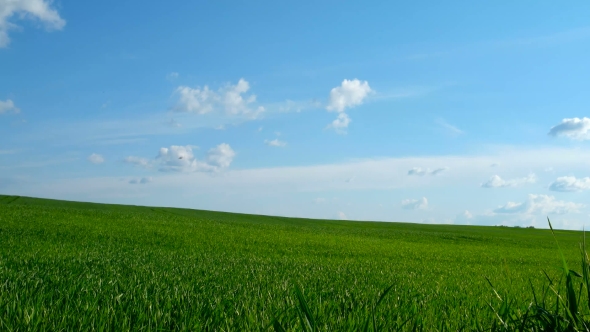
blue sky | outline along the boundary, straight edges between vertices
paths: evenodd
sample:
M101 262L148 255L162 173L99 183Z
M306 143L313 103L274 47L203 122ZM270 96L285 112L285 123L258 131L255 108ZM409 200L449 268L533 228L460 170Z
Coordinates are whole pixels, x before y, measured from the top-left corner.
M30 0L0 0L0 193L99 202L178 207L313 218L546 227L546 215L562 228L581 229L590 217L590 83L590 3L581 0L566 7L556 1L475 3L471 1L394 3L390 1L374 2L300 1L296 2L190 1L167 3L153 1L97 2Z

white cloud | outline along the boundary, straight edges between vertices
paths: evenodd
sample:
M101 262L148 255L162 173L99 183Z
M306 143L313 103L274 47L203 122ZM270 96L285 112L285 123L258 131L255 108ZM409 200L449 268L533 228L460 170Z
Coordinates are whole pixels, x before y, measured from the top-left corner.
M449 131L452 135L459 135L464 133L464 132L455 126L452 125L443 120L443 119L440 118L436 120L437 124L438 124Z
M251 104L256 103L256 95L244 95L249 91L250 87L249 83L244 79L240 79L236 85L228 84L217 91L210 90L208 86L192 88L185 86L179 86L175 91L179 95L179 99L174 110L182 112L188 112L200 114L204 114L223 109L229 115L237 116L242 115L252 118L256 118L264 111L264 107L251 108Z
M348 115L349 114L344 113L345 109L354 107L362 104L364 99L373 91L370 87L367 81L361 81L357 79L350 80L344 79L340 86L333 88L330 92L330 96L328 106L325 108L329 111L334 111L339 113L336 119L326 127L334 129L339 133L345 133L349 125L352 121Z
M577 178L573 176L562 176L564 177L559 177L553 182L549 185L549 190L553 191L562 192L574 192L586 190L590 189L590 177L581 178Z
M586 205L577 203L556 200L554 196L529 194L527 200L524 202L519 203L513 202L508 202L504 205L494 209L493 213L506 213L510 214L514 213L531 214L537 213L550 214L552 213L557 214L565 214L575 212L580 212L578 211Z
M180 146L172 145L174 146L160 148L157 156L152 160L132 156L125 158L125 162L147 168L157 167L159 171L166 172L214 172L222 170L229 167L235 155L235 153L228 144L223 143L209 150L206 157L206 161L198 160L195 156L193 150L199 147L192 145Z
M362 104L363 101L372 91L367 81L361 81L357 79L350 80L344 79L340 86L333 88L330 92L330 98L329 103L326 109L329 111L343 112L346 108L350 108Z
M567 118L563 119L561 123L551 128L548 135L556 137L559 136L564 136L574 140L590 140L590 118L586 117L579 119L581 118Z
M526 174L531 170L543 170L547 165L547 155L551 156L551 164L555 169L573 174L586 172L590 166L590 148L544 147L505 147L482 147L476 155L452 155L358 159L335 163L299 166L235 169L231 166L217 177L205 172L180 173L174 172L160 173L157 178L153 174L154 182L140 188L126 184L130 178L120 182L118 176L108 177L47 179L43 178L30 183L16 184L4 184L2 190L16 195L109 202L121 201L126 204L185 207L248 213L253 213L258 210L265 214L282 215L304 215L311 218L337 217L336 212L347 210L346 214L354 214L354 219L389 221L393 219L419 222L423 218L435 217L438 223L450 219L468 208L473 217L457 223L521 225L531 224L537 227L547 227L546 216L540 213L533 215L522 213L493 213L493 209L510 201L519 203L527 200L526 191L519 197L502 199L492 190L479 190L472 185L489 175L489 165L493 162L499 162L506 174ZM443 195L444 203L436 206L436 213L418 210L403 210L399 203L404 198L418 198L432 195L439 196ZM580 230L587 219L588 209L580 209L581 214L572 213L555 218L556 228L559 223L566 228ZM443 176L429 177L411 177L406 174L415 164L434 169L442 164L454 170ZM386 204L384 209L379 209L371 196L385 192L394 194L413 193L408 196L396 198L393 206ZM332 212L326 212L323 205L312 204L313 197L325 197L329 203L336 194L340 195L341 205ZM588 191L576 195L578 202L586 204ZM201 160L206 160L206 152L193 148L193 152ZM489 212L480 210L486 207L485 201L492 203ZM152 168L156 171L159 164L152 159ZM355 174L355 180L351 182L344 181ZM267 205L256 205L262 201ZM566 199L556 195L558 200Z
M236 85L228 85L225 90L222 94L223 96L221 100L224 105L226 110L231 114L235 114L246 113L250 112L247 105L252 103L256 101L256 96L254 95L247 96L245 100L243 95L250 89L249 83L243 79L240 79Z
M93 163L94 164L99 164L104 162L104 157L99 154L93 153L87 158L89 162Z
M179 73L177 72L172 72L168 74L167 74L166 78L168 79L166 80L174 80L178 78L179 77Z
M340 211L338 213L338 218L341 220L348 220L348 219L345 213L344 213Z
M196 171L206 167L203 162L196 160L193 153L193 146L188 145L186 146L177 146L173 145L168 148L164 147L160 149L159 153L156 160L160 167L159 171L174 171L183 172Z
M0 100L0 114L11 112L15 113L19 113L20 111L20 109L16 107L13 101L9 99L8 99L5 101ZM1 30L0 32L1 34Z
M327 126L327 128L331 128L336 130L337 132L341 133L345 133L345 130L352 121L346 113L339 113L336 119L331 123Z
M206 86L202 90L198 87L194 89L186 86L179 86L176 90L180 97L176 109L177 111L190 112L200 114L205 114L213 111L214 103L217 103L218 96Z
M270 146L277 147L284 147L288 144L286 142L278 140L279 139L276 139L272 140L265 140L264 143Z
M148 159L134 156L129 156L124 159L124 162L138 166L144 167L148 167L152 164L151 163Z
M209 164L213 165L219 168L225 168L229 167L234 158L236 154L229 144L223 143L216 147L209 150L207 157Z
M496 175L492 176L487 182L481 184L481 187L486 188L495 188L518 187L523 185L535 183L537 179L535 174L532 173L527 176L528 177L506 180L502 179L500 176Z
M410 210L415 210L420 209L422 210L427 209L428 205L428 201L426 197L422 197L421 199L406 199L401 201L402 208Z
M408 171L406 175L414 175L419 176L430 175L434 176L439 174L449 169L447 167L439 168L438 168L434 170L430 170L429 168L425 169L423 169L419 167L414 167Z
M51 30L60 30L65 26L66 22L60 16L58 12L50 7L51 1L39 0L0 0L0 48L8 46L10 39L8 32L11 29L19 27L13 23L9 22L10 18L19 14L18 17L22 19L36 19L45 24L46 29Z

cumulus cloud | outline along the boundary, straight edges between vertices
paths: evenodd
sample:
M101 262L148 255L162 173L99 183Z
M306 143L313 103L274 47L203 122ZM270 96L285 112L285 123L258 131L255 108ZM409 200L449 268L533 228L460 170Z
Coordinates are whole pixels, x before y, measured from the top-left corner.
M244 115L254 119L264 111L263 107L252 108L251 105L256 102L256 95L245 95L251 89L249 84L245 79L240 79L237 84L233 85L229 84L216 91L211 90L208 86L192 88L187 86L180 86L175 90L179 98L174 110L181 112L189 112L199 114L204 114L219 110L223 110L230 115Z
M134 165L144 167L148 167L152 164L151 163L149 159L133 156L129 156L124 159L125 164L126 163L132 164Z
M336 131L341 133L345 133L345 130L352 121L349 116L345 113L339 113L336 119L331 123L327 126L327 128L331 128L336 130Z
M229 144L223 143L216 147L209 150L208 153L207 159L210 164L218 168L225 168L229 167L234 158L236 154Z
M428 201L426 197L422 197L421 199L406 199L401 201L402 208L410 210L415 210L420 209L422 210L427 209L428 205Z
M193 146L178 146L174 145L167 148L165 147L161 148L155 161L159 164L159 171L167 171L184 172L204 170L209 170L210 166L203 162L197 160L193 153Z
M279 139L276 139L272 140L265 140L264 143L270 146L277 147L284 147L288 144L286 142L278 140Z
M531 173L526 177L507 180L502 179L500 176L496 175L492 176L487 182L481 184L481 187L486 188L495 188L518 187L523 185L535 183L537 179L535 174Z
M333 88L330 92L330 98L328 106L325 108L329 111L343 112L346 108L350 108L362 104L363 101L368 95L372 91L367 81L361 81L357 79L350 80L344 79L340 86Z
M16 107L13 101L9 99L8 99L5 101L0 100L0 114L7 113L11 113L9 112L15 113L19 113L20 111L20 109ZM1 5L0 8L1 10Z
M555 137L562 136L575 140L590 140L590 118L586 117L579 119L581 118L567 118L563 119L561 123L551 128L548 135Z
M203 114L211 112L218 96L206 86L202 89L198 87L194 89L186 86L179 86L176 91L179 96L179 100L175 110L179 111L196 113L199 114Z
M199 147L192 145L180 146L172 145L174 146L160 148L157 156L152 160L132 156L125 158L124 162L147 168L157 167L159 171L166 172L215 172L229 167L235 155L233 150L227 143L222 143L208 151L205 160L198 160L195 156L193 150Z
M552 213L557 214L565 214L575 212L580 212L578 211L586 205L577 203L556 200L554 196L529 194L527 200L519 203L515 202L508 202L504 205L494 209L494 213L508 214L517 213L529 214L538 213L548 214Z
M438 168L434 170L430 170L429 168L425 169L423 169L419 167L414 167L408 171L407 174L410 175L421 176L430 175L434 176L439 174L449 169L447 167L439 168Z
M590 189L590 177L581 178L577 178L573 176L562 176L564 177L559 177L553 182L549 185L549 190L553 191L562 192L574 192L586 190Z
M345 129L347 128L351 121L350 117L344 112L345 109L354 107L360 105L367 96L373 91L370 87L367 81L361 81L357 79L349 80L345 79L341 84L341 86L333 88L330 93L329 103L326 109L329 111L334 111L339 113L336 119L326 127L334 129L340 133L345 133Z
M93 153L86 159L90 162L94 164L99 164L104 162L104 157L99 154Z
M66 22L62 19L57 11L50 6L51 1L41 0L0 0L0 48L8 46L11 41L7 31L18 27L17 25L9 21L14 15L22 19L35 19L43 23L47 30L60 30L65 26Z

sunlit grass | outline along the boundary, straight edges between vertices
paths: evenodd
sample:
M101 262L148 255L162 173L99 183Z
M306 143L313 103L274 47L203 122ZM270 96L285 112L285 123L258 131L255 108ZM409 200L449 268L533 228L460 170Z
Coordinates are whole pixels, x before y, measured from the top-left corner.
M556 297L548 288L548 278L558 286L563 264L550 230L516 228L355 222L280 218L180 209L103 205L0 196L0 330L13 331L101 330L106 331L144 330L188 330L250 331L283 329L287 331L397 330L452 331L488 330L492 327L509 329L498 320L505 313L498 308L510 301L505 312L521 320L534 298L532 289L536 290L537 304ZM582 241L582 232L554 231L568 262L579 261L578 243ZM579 279L588 280L588 270L581 269L570 285L577 287ZM588 307L586 302L579 317L583 320ZM501 299L496 296L485 277L490 280ZM561 295L567 308L569 297Z

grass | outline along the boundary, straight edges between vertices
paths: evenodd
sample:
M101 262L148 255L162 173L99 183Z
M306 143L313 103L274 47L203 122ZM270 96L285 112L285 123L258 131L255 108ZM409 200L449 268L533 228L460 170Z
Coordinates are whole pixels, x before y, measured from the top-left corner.
M571 273L563 267L564 262L580 262L581 232L554 230L555 240L549 230L517 228L334 221L272 217L182 209L142 207L69 202L0 195L0 331L67 331L71 330L132 331L243 331L341 331L420 330L424 331L519 330L522 322L532 322L545 308L551 318L559 317L562 330L580 330L590 306L581 300L588 289L588 266ZM576 320L564 308L572 309L572 293L576 303ZM563 250L563 261L556 246L555 238ZM525 330L543 330L532 325Z

